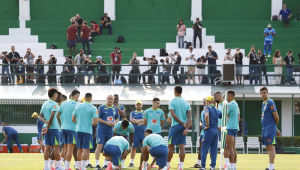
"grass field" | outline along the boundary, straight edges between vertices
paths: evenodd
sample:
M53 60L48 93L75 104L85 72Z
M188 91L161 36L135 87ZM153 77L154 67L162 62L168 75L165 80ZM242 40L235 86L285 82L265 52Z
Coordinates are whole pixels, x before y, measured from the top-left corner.
M18 169L26 170L42 170L44 165L43 156L42 154L33 153L23 154L4 154L0 153L0 170L20 170ZM264 170L268 165L268 154L238 154L238 158L237 169L244 170ZM291 155L285 154L277 155L276 154L275 167L276 170L299 170L300 166L300 155L292 154ZM197 160L197 154L186 154L184 166L183 170L192 170L190 169L197 170L189 167L195 164ZM178 161L178 154L175 154L171 163L171 169L176 170ZM128 169L138 169L140 154L137 154L134 164L135 164L135 168L125 168ZM93 166L95 163L94 158L94 154L91 154L91 162ZM127 158L125 164L127 167L131 160ZM206 168L209 168L210 160L208 158ZM101 166L103 162L103 156L100 159ZM219 159L217 159L217 166L219 166ZM73 160L71 165L73 166Z

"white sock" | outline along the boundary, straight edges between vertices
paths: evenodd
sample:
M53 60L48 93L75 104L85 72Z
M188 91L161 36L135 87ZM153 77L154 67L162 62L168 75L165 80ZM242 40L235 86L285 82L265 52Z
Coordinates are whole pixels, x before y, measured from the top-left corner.
M178 157L178 165L180 162L180 157Z
M112 169L116 169L117 168L113 165L112 164Z
M230 167L229 158L225 158L225 163L228 167L229 165Z
M70 169L70 161L65 161L65 169Z
M180 164L179 169L183 169L183 166L184 162L180 162Z
M81 168L79 166L79 161L75 161L75 165L77 168Z
M167 162L167 163L166 167L169 168L170 166L170 162Z
M62 161L66 160L62 157L61 156L61 161Z
M201 164L201 160L197 160L197 164L200 165Z
M86 165L90 164L89 160L87 160L86 163Z
M63 168L62 167L61 159L60 161L56 161L57 163L58 170L59 169Z
M49 169L49 160L44 160L45 165L44 169Z
M234 169L234 167L233 163L230 163L230 168L233 169Z
M51 160L50 158L49 165L50 168L53 167L54 160ZM55 166L54 168L56 168Z
M85 170L86 162L87 161L83 160L81 162L81 170Z
M121 159L121 164L124 165L124 160L125 162L124 158L122 161Z
M274 168L274 164L269 164L269 170L273 170Z
M236 163L233 163L233 168L236 169Z
M104 167L106 164L106 167L109 162L110 161L108 161L104 161Z
M58 167L57 162L58 161L54 160L54 168Z
M43 150L40 150L40 153L43 153Z
M144 168L142 169L147 169L147 161L143 161L143 166Z
M134 163L134 159L131 159L131 163Z
M78 168L82 169L81 168L81 162L83 161L78 161Z
M99 160L96 160L95 162L95 166L99 165Z

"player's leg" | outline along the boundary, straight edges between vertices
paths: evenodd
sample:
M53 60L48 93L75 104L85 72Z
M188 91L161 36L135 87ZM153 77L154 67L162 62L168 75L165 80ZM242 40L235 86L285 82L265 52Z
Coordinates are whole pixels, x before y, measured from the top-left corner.
M273 42L269 42L268 47L268 57L272 56L271 55L272 43Z
M103 150L103 157L104 155L106 159L110 159L110 162L114 163L113 164L112 166L111 163L108 163L108 169L112 169L109 167L114 166L114 168L122 169L121 168L121 153L120 149L116 146L112 145L105 145L104 149Z
M93 148L92 143L93 138L92 134L87 133L83 133L83 139L84 139L82 147L82 150L83 154L82 152L81 163L81 170L84 170L86 166L86 162L88 159L90 153L90 149Z
M275 170L274 165L276 153L274 144L275 145L277 144L276 139L277 128L272 129L270 128L268 129L263 130L262 141L264 145L265 145L268 152L269 158L269 165L268 169L271 170Z
M237 152L235 147L236 139L235 137L234 139L233 145L234 155L234 162L236 165L237 161Z
M12 137L12 138L15 142L17 145L20 152L23 153L21 145L18 139L18 133L16 132L15 131Z
M10 146L11 148L11 142L13 135L10 133L8 133L7 136L7 145L8 153L11 153Z
M167 146L163 146L162 145L155 147L150 150L150 148L148 148L148 152L152 155L151 156L156 158L156 165L158 165L158 169L163 169L166 165L168 154L168 150Z
M185 151L184 144L179 144L179 155L180 159L179 168L178 169L182 170L183 168L184 161L185 157Z
M266 57L267 52L266 54L267 50L268 41L264 41L264 54Z
M217 155L218 143L218 131L213 132L215 133L215 135L211 142L211 143L210 147L211 165L210 164L211 168L215 168L216 164Z
M80 169L79 164L77 157L77 150L76 143L73 150L74 166L72 166L76 169Z
M97 140L96 138L97 146L95 152L95 169L100 170L101 168L99 164L99 160L101 151L102 150L105 138L105 134L100 132L101 131L97 130Z
M205 140L202 141L201 154L201 170L204 169L205 169L206 164L206 160L210 144L210 141L209 140L206 136L209 136L207 135L205 136Z
M226 146L228 154L230 164L230 168L233 168L234 158L234 152L233 147L234 137L228 134L226 136L226 141L225 139L226 143ZM228 133L230 132L228 129Z
M136 153L137 147L138 149L138 147L140 143L142 147L142 142L141 135L137 134L134 134L134 139L131 152L131 161L129 165L129 167L134 167L134 160Z
M44 147L43 141L43 137L39 132L38 137L38 141L37 141L40 145L40 153L43 153Z
M202 141L203 135L200 135L200 138L198 142L199 142L199 145L198 158L197 162L194 166L194 168L200 168L201 166L201 153Z

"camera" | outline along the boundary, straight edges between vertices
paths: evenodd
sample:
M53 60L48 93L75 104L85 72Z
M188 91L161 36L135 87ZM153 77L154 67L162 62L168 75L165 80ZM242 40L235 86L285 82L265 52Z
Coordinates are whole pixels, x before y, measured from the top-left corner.
M9 53L5 50L1 52L4 54L6 54Z
M152 58L143 57L143 60L146 61L152 60Z
M41 63L40 59L37 59L37 63Z
M229 55L229 53L226 53L226 55Z
M70 54L68 57L71 61L73 58Z
M199 57L203 60L204 60L204 56Z
M159 61L162 63L166 62L162 59Z
M116 51L116 53L123 53L120 51Z

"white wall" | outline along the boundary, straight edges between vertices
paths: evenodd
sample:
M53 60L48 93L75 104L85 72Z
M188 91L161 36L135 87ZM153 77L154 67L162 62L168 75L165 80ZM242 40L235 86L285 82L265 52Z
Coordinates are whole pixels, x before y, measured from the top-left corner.
M115 5L115 0L104 0L104 13L108 13L108 15L111 19L112 20L116 20Z
M286 98L282 99L282 111L281 124L282 136L292 136L292 103L292 98Z
M280 11L282 8L283 0L272 0L271 3L271 21L272 19L273 14L274 15L278 15Z
M198 16L201 22L202 20L202 0L191 0L191 21L195 21Z
M19 20L28 20L32 19L30 17L30 0L19 0Z

